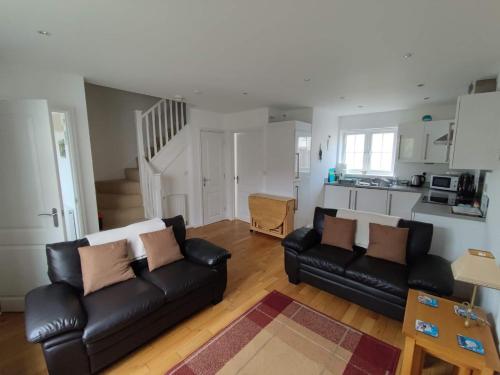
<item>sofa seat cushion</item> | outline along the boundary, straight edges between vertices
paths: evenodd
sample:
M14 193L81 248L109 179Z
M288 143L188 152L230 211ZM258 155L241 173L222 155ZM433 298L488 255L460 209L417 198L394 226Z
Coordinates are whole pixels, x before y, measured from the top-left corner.
M356 253L352 251L333 246L320 244L315 246L308 250L298 255L299 262L325 271L343 275L346 266L356 258Z
M217 278L217 272L207 267L199 265L183 259L156 269L150 272L147 268L142 268L139 272L139 277L143 278L163 291L165 297L167 302L175 300L183 296L204 285L216 282Z
M86 296L82 298L83 305L87 313L87 324L84 331L83 340L85 344L91 343L113 334L122 329L128 326L157 309L164 303L165 299L161 290L155 286L139 278L134 278L102 289Z
M345 273L346 277L361 283L386 292L395 295L406 298L408 291L408 272L407 267L401 264L385 260L372 257L366 255L357 259L347 267Z

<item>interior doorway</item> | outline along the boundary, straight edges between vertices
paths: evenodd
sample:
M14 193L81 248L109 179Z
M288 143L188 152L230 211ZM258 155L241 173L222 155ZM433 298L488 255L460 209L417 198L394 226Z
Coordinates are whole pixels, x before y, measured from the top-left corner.
M81 217L80 213L78 192L76 180L76 162L69 113L65 111L52 110L51 113L51 120L57 166L62 204L62 216L64 224L66 240L74 240L82 236Z

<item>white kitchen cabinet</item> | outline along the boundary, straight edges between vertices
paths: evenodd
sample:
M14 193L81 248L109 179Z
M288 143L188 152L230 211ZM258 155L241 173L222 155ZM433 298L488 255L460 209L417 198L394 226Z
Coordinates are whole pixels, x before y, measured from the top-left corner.
M417 122L400 124L398 128L399 138L398 161L403 162L443 163L449 163L450 145L450 140L452 132L453 120L441 120L443 121Z
M398 160L402 162L421 162L423 158L424 134L424 127L421 122L413 122L411 123L405 123L398 126L399 141Z
M450 168L455 169L479 169L494 170L500 166L500 92L493 92L489 93L474 94L458 97L456 122L450 160Z
M449 160L452 132L455 121L446 120L442 121L438 121L424 122L424 146L423 161L427 163L448 163Z
M362 211L375 212L375 213L386 214L387 206L387 190L372 189L366 188L355 188L353 193L355 194L351 200L351 209Z
M388 191L387 206L387 213L388 215L400 217L411 221L412 215L412 210L414 206L421 197L420 193L407 192L397 191Z
M324 200L323 207L325 208L346 209L350 209L351 202L354 188L349 187L339 186L325 185L324 194Z

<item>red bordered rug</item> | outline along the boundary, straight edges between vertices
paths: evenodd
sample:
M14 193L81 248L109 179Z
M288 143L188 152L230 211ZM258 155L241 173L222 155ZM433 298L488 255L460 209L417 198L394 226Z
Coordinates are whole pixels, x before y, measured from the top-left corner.
M361 374L386 375L395 374L400 353L400 349L354 329L276 291L273 291L208 342L168 372L169 375L248 374L345 374L354 375Z

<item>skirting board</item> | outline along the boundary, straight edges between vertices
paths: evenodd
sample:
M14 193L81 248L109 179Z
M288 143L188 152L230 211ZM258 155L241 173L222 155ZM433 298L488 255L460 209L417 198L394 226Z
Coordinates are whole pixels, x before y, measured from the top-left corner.
M24 312L24 308L25 304L24 301L24 297L0 297L0 312Z

